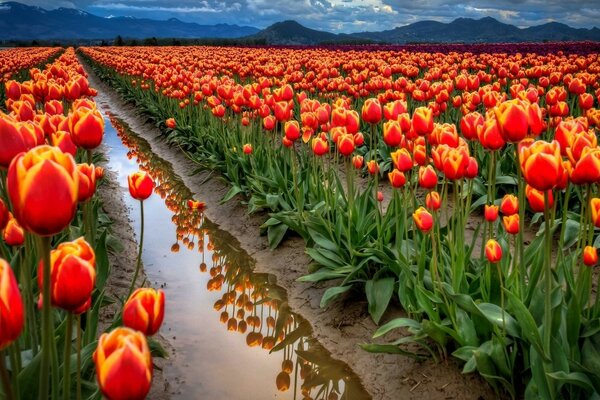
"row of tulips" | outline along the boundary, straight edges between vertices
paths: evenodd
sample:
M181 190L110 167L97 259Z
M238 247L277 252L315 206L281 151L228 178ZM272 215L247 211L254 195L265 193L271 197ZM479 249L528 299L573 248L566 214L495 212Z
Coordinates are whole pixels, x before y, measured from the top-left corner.
M591 267L597 262L595 227L600 227L597 192L600 164L596 130L598 123L598 62L595 57L572 55L437 54L354 51L328 53L323 49L246 51L241 49L170 49L167 59L142 51L134 55L131 49L90 48L82 50L94 63L97 72L160 125L170 142L178 145L200 166L218 170L233 186L224 201L240 193L246 196L250 211L268 210L271 216L262 227L274 248L290 228L307 241L307 254L316 262L303 281L337 280L337 285L324 292L322 306L357 285L364 287L371 315L379 323L390 301L398 301L408 316L387 322L374 334L377 338L399 328L406 335L393 343L364 345L367 350L408 354L411 342L422 346L414 357L452 355L464 361L464 372L478 372L505 396L535 398L578 398L600 393L600 376L594 366L600 361L600 296L594 296ZM239 54L251 59L236 70L226 58ZM351 75L366 67L365 81ZM349 85L328 85L339 78ZM390 186L379 182L387 176Z
M143 399L149 391L152 373L151 354L146 336L156 334L164 315L164 293L150 289L131 289L128 296L122 299L110 298L106 290L106 282L110 273L106 248L112 239L106 216L102 213L96 190L103 176L103 169L91 163L100 157L92 152L103 142L104 120L92 98L97 93L89 85L84 71L71 48L42 69L32 68L26 81L10 80L4 81L7 113L0 113L0 228L4 240L0 244L0 373L3 397L9 399L41 399L100 398L102 393L107 399ZM121 300L115 321L106 323L111 328L123 324L98 338L101 306ZM147 176L142 183L135 179L130 182L132 195L148 197L154 186ZM33 51L23 50L21 58L39 62ZM58 50L46 50L46 57Z
M202 254L199 271L207 276L206 289L215 294L214 310L218 313L217 317L227 331L244 335L248 347L260 347L266 351L277 352L282 356L281 370L274 378L276 388L282 392L290 391L305 398L329 399L361 397L365 395L357 380L347 376L347 365L323 356L323 350L310 336L310 325L301 317L290 311L283 289L273 284L272 276L252 272L253 263L243 251L231 247L231 239L227 234L218 231L217 227L204 216L205 203L193 199L193 194L176 174L170 164L152 152L150 144L130 130L117 118L111 116L111 123L117 130L118 136L128 149L128 157L136 159L142 171L146 171L156 182L156 192L164 201L167 207L173 214L172 220L176 227L176 236L171 251L196 251Z

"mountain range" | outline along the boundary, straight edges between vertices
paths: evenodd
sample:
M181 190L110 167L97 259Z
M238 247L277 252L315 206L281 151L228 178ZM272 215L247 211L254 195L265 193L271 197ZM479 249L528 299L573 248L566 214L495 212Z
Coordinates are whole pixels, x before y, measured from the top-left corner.
M433 21L422 21L388 30L373 32L361 32L349 34L337 34L308 28L295 21L285 21L276 23L262 30L253 27L225 24L207 25L185 22L174 18L167 20L158 20L128 17L100 17L81 10L66 8L48 10L15 2L2 2L0 6L0 38L4 40L33 40L114 39L117 35L132 39L151 38L239 38L262 41L267 44L282 45L313 45L325 43L390 43L394 44L415 43L460 43L567 41L600 41L600 29L573 28L561 23L553 22L526 28L519 28L513 25L503 23L491 17L487 17L479 19L459 18L449 23Z

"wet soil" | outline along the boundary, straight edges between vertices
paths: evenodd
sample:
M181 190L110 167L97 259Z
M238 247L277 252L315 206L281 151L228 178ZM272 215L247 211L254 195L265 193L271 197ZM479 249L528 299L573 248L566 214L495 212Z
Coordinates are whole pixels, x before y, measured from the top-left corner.
M178 149L169 147L161 138L158 129L143 118L131 104L125 104L115 91L99 80L88 67L90 84L99 90L97 101L102 107L109 106L113 113L149 142L154 153L169 161L198 199L208 204L205 214L222 229L234 233L240 244L255 260L257 270L273 274L277 277L277 284L287 289L289 306L301 314L312 324L314 337L331 352L332 356L348 364L359 376L365 388L374 399L491 399L497 397L489 386L476 375L461 375L461 367L453 360L437 363L432 360L420 361L401 356L384 354L371 354L360 349L359 344L371 342L371 336L377 327L368 315L366 300L362 297L352 293L325 309L319 307L321 296L328 286L298 282L297 279L306 273L311 260L304 253L304 243L302 239L293 237L286 239L278 249L271 251L268 247L266 237L259 236L259 227L267 219L266 215L248 216L246 207L239 198L224 204L218 204L230 188L214 174L206 172L190 175L197 167ZM382 323L402 314L399 309L392 309L382 318ZM120 196L119 191L105 190L106 196ZM133 234L131 230L123 237L123 241L132 241ZM163 384L162 391L166 393L167 385Z

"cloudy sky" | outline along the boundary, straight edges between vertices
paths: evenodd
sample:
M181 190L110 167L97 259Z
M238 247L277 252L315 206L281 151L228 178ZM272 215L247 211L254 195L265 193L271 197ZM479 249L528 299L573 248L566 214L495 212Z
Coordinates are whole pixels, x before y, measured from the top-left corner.
M311 28L339 32L352 32L370 30L384 30L426 19L448 22L458 17L478 18L492 16L504 22L523 27L554 21L562 22L575 27L600 27L600 1L595 0L411 0L175 0L15 0L49 9L60 7L77 8L101 16L131 16L158 19L168 19L174 17L185 21L203 24L232 23L263 28L275 22L293 18Z

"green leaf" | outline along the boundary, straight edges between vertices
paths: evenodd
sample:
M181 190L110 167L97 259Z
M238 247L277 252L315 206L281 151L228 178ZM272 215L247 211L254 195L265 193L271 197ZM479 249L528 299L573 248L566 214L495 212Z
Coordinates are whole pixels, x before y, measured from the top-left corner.
M242 192L242 189L238 186L232 186L232 187L228 192L223 198L220 202L220 204L223 204L227 202L237 195L238 194Z
M423 359L424 357L414 353L406 351L395 345L383 344L361 344L360 347L364 350L368 352L375 353L400 354L401 355L413 357L419 359Z
M494 304L488 303L482 303L477 306L482 314L488 321L501 328L503 328L505 324L507 332L512 336L516 337L520 337L519 327L516 320L506 311L501 309L500 307Z
M152 357L164 358L168 358L168 353L164 348L160 342L153 338L149 337L148 339L148 343L151 353Z
M382 336L395 329L404 328L411 328L417 331L421 329L421 325L418 321L408 318L396 318L383 325L377 329L372 338L377 338Z
M288 229L288 226L284 224L281 224L268 227L267 234L270 249L275 249L280 244L284 237Z
M325 291L321 299L320 306L321 308L325 308L328 304L338 296L348 291L352 286L348 285L349 286L337 286L329 288Z
M380 279L367 281L365 287L368 303L368 310L375 323L378 324L383 314L387 308L393 293L396 279L391 277Z
M521 331L524 338L531 343L540 355L545 361L550 361L548 356L543 349L541 336L535 321L532 315L522 302L511 292L505 289L505 293L514 312L515 316L521 327Z

